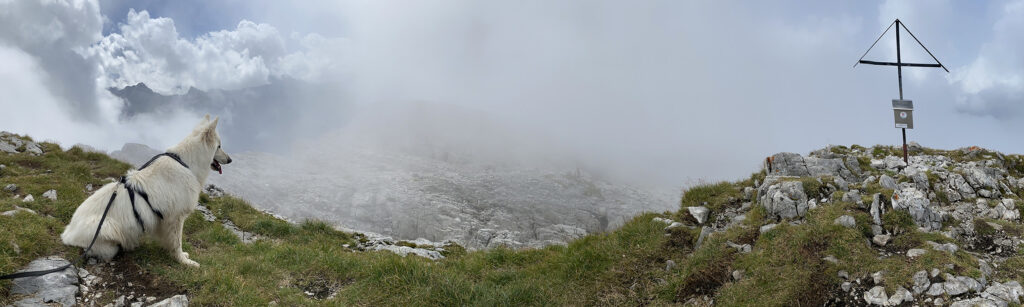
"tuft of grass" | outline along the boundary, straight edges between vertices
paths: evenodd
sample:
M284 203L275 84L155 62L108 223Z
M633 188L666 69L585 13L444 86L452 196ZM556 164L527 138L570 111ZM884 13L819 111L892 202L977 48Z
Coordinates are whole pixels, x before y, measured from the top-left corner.
M887 210L882 216L882 223L886 229L893 233L901 233L907 230L914 229L916 228L913 218L908 212L899 210Z
M741 189L736 185L732 183L723 181L718 183L695 186L685 191L681 200L681 210L685 211L686 207L697 206L707 206L712 212L716 212L725 206L729 204L730 200L738 200L742 195Z

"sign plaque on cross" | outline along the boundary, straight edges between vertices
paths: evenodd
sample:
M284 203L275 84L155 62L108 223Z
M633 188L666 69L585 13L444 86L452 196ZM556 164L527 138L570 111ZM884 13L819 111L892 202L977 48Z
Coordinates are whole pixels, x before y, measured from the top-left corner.
M893 99L892 104L894 113L895 123L895 128L913 129L913 103L911 100L907 100Z

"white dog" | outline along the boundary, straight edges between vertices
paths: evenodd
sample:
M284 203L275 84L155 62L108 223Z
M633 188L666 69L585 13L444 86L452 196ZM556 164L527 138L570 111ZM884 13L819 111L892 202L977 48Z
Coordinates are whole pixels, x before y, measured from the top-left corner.
M149 234L171 253L172 258L185 265L200 266L181 249L183 223L196 207L201 190L211 169L221 172L221 164L229 164L232 160L221 148L221 142L216 129L219 118L211 120L208 114L194 131L181 142L167 150L167 154L159 155L138 170L129 170L122 181L107 184L95 192L78 207L61 237L64 244L84 248L89 246L105 208L112 201L107 217L94 245L87 255L108 261L120 250L131 250L139 246L144 234ZM116 196L111 200L112 195L116 190Z

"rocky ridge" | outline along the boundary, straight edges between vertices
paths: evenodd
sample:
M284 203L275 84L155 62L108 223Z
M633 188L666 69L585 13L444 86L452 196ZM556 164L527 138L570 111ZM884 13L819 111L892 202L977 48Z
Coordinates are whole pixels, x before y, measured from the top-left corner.
M766 159L763 180L754 179L753 186L744 187L741 196L729 198L724 206L706 217L693 213L704 211L689 209L688 223L666 220L668 233L675 227L690 227L697 234L697 245L707 237L722 232L744 221L753 207L761 206L770 222L760 227L760 233L770 232L779 222L800 226L808 212L836 202L849 202L870 215L870 220L859 221L848 215L837 217L834 223L845 227L866 229L867 244L877 251L880 258L900 257L912 261L929 253L965 253L975 267L962 267L950 264L914 274L913 280L884 281L889 272L881 271L857 277L840 270L841 285L832 295L827 305L863 305L900 306L904 305L1003 306L1020 303L1024 292L1019 280L1006 280L1006 271L1016 272L1023 242L1019 207L1024 186L1024 159L975 147L946 151L928 149L912 143L909 164L904 163L897 148L885 146L861 147L828 146L804 156L794 153L778 153ZM952 242L925 241L923 247L907 249L891 246L890 242L908 231L908 227L922 233L938 235ZM967 272L976 270L981 274L956 275L939 271ZM827 254L824 261L838 264L837 258ZM732 276L742 279L743 271L734 271ZM744 246L727 242L733 247L742 252ZM906 217L902 221L892 217Z

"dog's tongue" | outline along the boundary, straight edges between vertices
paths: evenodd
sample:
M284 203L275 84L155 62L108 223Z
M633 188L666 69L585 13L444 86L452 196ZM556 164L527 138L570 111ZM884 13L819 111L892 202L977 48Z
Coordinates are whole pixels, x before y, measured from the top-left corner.
M219 168L218 169L219 174L223 174L223 172L222 168L223 167Z

